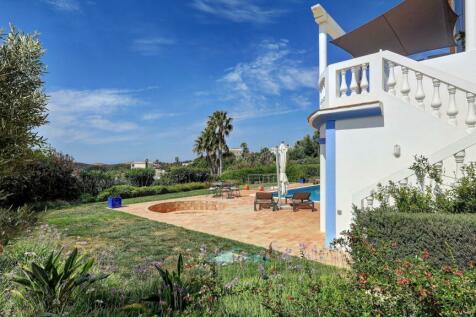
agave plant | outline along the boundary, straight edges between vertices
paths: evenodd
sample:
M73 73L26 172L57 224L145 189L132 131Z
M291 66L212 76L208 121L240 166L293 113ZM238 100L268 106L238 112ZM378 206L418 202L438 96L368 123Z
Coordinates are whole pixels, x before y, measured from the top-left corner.
M34 262L21 268L21 274L14 277L13 281L21 286L23 292L15 292L22 298L31 302L33 306L34 310L50 314L62 314L67 306L72 300L76 290L89 285L108 276L105 274L93 275L89 273L94 263L94 259L86 260L78 254L76 247L62 264L60 257L62 250L51 253L43 265Z

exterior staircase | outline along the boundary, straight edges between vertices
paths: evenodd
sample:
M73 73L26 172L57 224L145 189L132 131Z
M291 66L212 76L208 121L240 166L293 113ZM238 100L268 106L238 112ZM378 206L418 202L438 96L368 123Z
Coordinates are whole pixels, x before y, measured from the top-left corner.
M377 53L330 65L323 73L319 80L320 100L320 111L337 111L354 107L379 107L384 119L387 114L387 107L393 107L393 111L414 111L407 108L412 106L427 117L420 116L422 125L413 127L406 125L403 134L407 135L406 139L409 147L413 146L414 154L424 155L441 170L445 185L450 186L461 176L461 169L465 164L476 161L476 83L458 77L425 64L388 51L382 51ZM382 178L377 177L361 189L352 194L352 202L359 207L374 206L372 195L378 184L386 184L390 181L399 182L403 184L416 183L416 178L407 161L392 165L392 171ZM438 141L421 147L421 152L419 152L417 139L422 137L422 133L434 134Z

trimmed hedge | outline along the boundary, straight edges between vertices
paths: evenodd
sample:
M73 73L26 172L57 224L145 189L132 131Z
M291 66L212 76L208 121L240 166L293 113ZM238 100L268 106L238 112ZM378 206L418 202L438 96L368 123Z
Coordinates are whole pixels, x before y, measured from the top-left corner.
M369 261L368 257L373 255L364 251L369 244L376 247L385 246L389 247L385 253L386 261L392 261L409 257L421 256L424 251L430 264L440 267L445 265L463 267L476 263L476 214L413 213L409 214L376 209L371 211L356 210L355 217L355 223L349 233L349 239L353 261L356 265Z
M273 165L264 165L259 167L253 168L229 169L224 172L221 177L222 180L236 180L245 183L247 180L247 176L251 174L271 174L276 173L276 167L273 163ZM290 182L294 182L301 178L319 177L319 164L305 164L289 163L286 170L287 175Z
M128 185L120 185L114 186L101 192L97 197L97 201L106 201L109 196L114 196L118 195L123 198L129 198L163 194L189 191L208 188L210 186L206 183L187 183L189 184L184 184L165 186L153 186L139 187Z

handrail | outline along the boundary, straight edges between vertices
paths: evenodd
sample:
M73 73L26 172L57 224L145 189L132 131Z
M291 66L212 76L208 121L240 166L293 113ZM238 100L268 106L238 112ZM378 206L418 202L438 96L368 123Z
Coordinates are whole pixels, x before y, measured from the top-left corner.
M432 165L450 158L456 154L465 150L476 144L476 134L470 134L451 144L446 146L428 157L429 163ZM381 179L378 181L367 186L361 190L353 194L353 203L357 205L361 203L362 199L364 199L369 196L372 191L380 184L385 184L391 181L399 181L414 175L414 171L407 168L401 170Z
M422 73L426 76L437 79L442 82L448 85L454 86L459 89L469 93L476 94L476 84L450 74L439 70L420 62L415 61L407 57L386 50L381 52L383 58L387 59L391 61L407 67Z

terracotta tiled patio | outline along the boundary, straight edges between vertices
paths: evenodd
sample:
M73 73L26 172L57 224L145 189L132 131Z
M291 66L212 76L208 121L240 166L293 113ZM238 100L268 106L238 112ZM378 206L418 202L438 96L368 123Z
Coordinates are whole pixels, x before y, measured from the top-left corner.
M294 212L288 207L275 212L268 209L264 209L257 212L253 212L254 191L241 191L241 197L231 199L221 198L215 198L210 195L190 197L170 200L133 204L118 209L118 210L149 219L182 227L188 229L206 233L262 247L267 247L272 243L273 249L295 255L300 255L303 248L307 258L330 264L341 266L345 265L342 255L324 249L324 234L319 231L319 205L315 206L318 210L312 213L310 209L305 209ZM158 212L150 211L148 207L169 202L168 206L177 206L182 210L167 212ZM213 202L216 203L217 208L213 208Z

